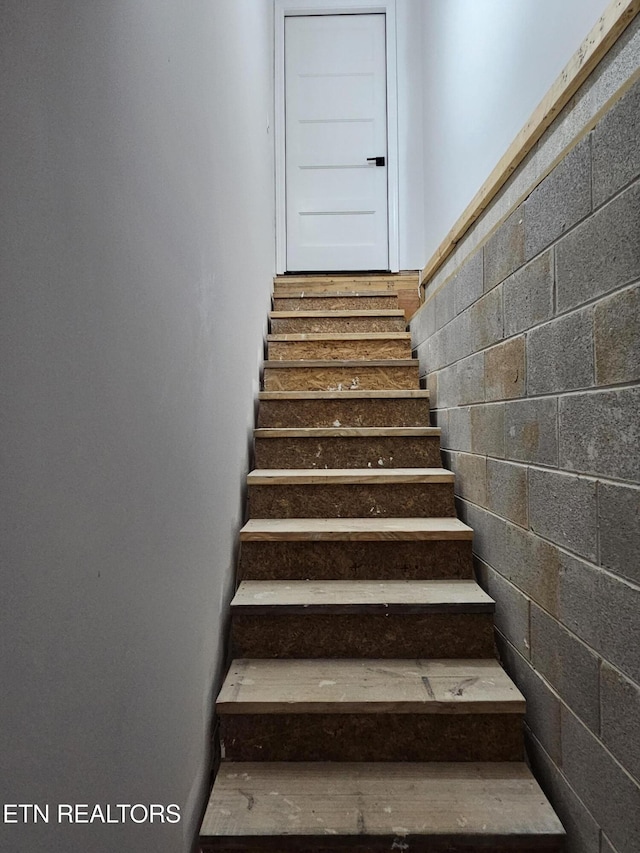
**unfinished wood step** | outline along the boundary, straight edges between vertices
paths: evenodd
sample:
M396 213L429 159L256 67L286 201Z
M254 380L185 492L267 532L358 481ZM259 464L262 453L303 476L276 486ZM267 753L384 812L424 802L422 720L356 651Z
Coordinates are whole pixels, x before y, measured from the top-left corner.
M494 601L472 580L454 580L408 581L403 579L383 582L367 580L293 581L242 581L232 603L232 647L234 656L256 658L490 658L495 656L493 625Z
M351 468L436 467L441 464L440 447L440 429L430 427L334 427L330 428L261 429L254 430L255 462L257 468Z
M303 519L250 519L240 532L239 576L244 579L269 580L384 579L465 579L473 577L472 552L472 530L457 518L396 518L322 519L307 518Z
M339 518L455 516L453 489L454 476L452 472L442 468L374 470L375 469L256 469L247 476L249 518Z
M330 333L267 335L268 358L273 361L314 360L323 359L348 360L411 359L411 334L406 332Z
M353 291L364 293L371 291L396 291L400 288L413 288L417 290L419 281L419 273L415 271L398 273L383 272L365 273L323 273L294 275L290 274L275 276L274 281L274 293L287 292L291 290L300 289L307 293L312 292Z
M428 390L378 390L371 391L263 391L259 396L258 428L333 427L413 427L428 426L430 422Z
M312 391L339 391L397 389L415 390L419 386L419 362L414 359L381 359L377 360L314 360L270 361L264 362L264 391L285 391L289 390Z
M274 311L270 313L271 332L275 335L309 333L349 333L398 332L406 331L406 319L402 310L379 309L375 310L357 310L347 311Z
M565 831L525 763L314 763L222 762L201 826L200 843L204 853L296 851L375 853L394 850L415 853L533 853L561 853Z
M523 759L522 716L526 707L523 697L496 661L358 660L234 660L217 701L216 710L220 718L221 743L226 759L245 761L518 761Z
M278 311L339 310L378 310L382 309L401 310L398 298L395 293L388 291L360 294L352 292L342 293L318 293L306 294L300 290L294 295L284 295L280 296L276 293L273 298L273 309Z

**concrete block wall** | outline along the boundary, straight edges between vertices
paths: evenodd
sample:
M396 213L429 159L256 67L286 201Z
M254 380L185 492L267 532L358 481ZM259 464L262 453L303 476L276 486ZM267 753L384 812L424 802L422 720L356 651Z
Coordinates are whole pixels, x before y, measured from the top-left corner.
M639 38L636 24L590 78L433 280L427 283L425 304L411 322L413 341L425 382L431 390L434 421L441 427L444 463L455 471L460 516L475 529L476 566L481 584L497 599L497 634L501 658L528 699L526 725L530 762L568 830L568 853L636 853L640 848L640 228L640 88L637 62L618 83L624 94L595 117L574 146L529 193L512 206L513 187L545 147L552 147L583 104L600 91L626 48Z

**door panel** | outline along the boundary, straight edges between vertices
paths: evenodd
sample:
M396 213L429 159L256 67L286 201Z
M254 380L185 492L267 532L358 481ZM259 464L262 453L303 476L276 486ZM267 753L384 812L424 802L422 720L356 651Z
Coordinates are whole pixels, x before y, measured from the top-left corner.
M287 269L292 271L388 269L387 169L367 162L367 157L387 156L385 24L384 14L296 17L287 17L285 21L286 179L287 233Z

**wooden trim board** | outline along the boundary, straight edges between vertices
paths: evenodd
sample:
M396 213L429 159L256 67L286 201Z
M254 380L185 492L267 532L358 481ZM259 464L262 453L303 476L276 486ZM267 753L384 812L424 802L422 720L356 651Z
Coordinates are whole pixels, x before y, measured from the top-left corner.
M271 400L312 400L335 399L340 400L363 399L419 399L428 400L430 395L429 390L359 390L347 391L261 391L258 399L262 401Z
M439 518L435 517L413 518L338 518L324 519L320 518L300 519L250 519L240 531L240 541L394 541L469 540L473 539L473 530L455 517Z
M576 92L589 76L640 11L640 0L612 0L600 18L574 54L491 173L423 269L420 278L421 285L432 278L468 231L488 207L497 194Z
M401 484L454 483L455 477L452 471L440 468L398 468L382 470L364 468L359 469L255 469L247 475L248 486L273 485L315 484L348 485L375 484Z
M259 428L254 430L254 438L272 439L287 438L307 438L311 439L326 438L370 438L393 437L436 437L441 435L441 428L435 427L353 427L323 428L311 427L309 428Z
M522 714L525 710L525 699L496 660L341 660L329 659L307 660L288 659L284 660L255 659L251 660L234 660L215 705L218 714L343 713L466 714L470 713L501 714L509 713Z

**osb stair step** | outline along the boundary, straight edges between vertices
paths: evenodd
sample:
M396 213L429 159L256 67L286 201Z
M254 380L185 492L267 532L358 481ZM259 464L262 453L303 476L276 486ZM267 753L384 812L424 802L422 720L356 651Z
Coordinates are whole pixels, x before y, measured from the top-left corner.
M314 763L222 762L201 829L202 850L206 853L281 851L314 851L326 853L348 850L360 853L397 850L413 853L471 853L474 849L486 853L560 853L565 832L529 769L522 763Z
M523 757L521 722L525 707L523 697L496 661L346 660L234 660L217 701L223 753L228 760L303 761L520 761Z
M333 428L260 429L254 430L255 463L257 468L351 468L436 467L440 465L440 429L429 427L331 427Z
M310 579L316 580L361 579L377 580L398 579L473 579L472 552L472 529L456 518L449 518L250 519L240 532L241 543L239 567L240 577L247 580Z
M365 296L353 292L319 293L306 293L299 289L295 294L280 295L276 292L273 298L273 309L279 311L301 311L317 310L321 311L334 310L374 310L387 309L396 310L400 309L398 297L394 292L385 291L379 292L368 292Z
M355 310L349 311L340 310L332 311L274 311L270 313L271 330L273 334L312 333L345 333L402 332L406 330L406 319L402 310L381 309L375 310Z
M411 390L418 388L419 378L419 364L416 359L391 359L359 360L348 359L344 360L323 359L283 361L267 361L264 365L264 390L269 391L299 390L304 391L338 391L400 389Z
M313 360L324 359L347 360L406 359L411 357L411 333L395 332L340 333L304 333L277 335L271 334L267 336L269 360Z
M260 469L250 472L247 478L249 518L339 518L455 516L453 490L454 474L444 468L396 468L389 470L364 469Z
M493 625L494 601L472 580L389 581L349 580L288 581L242 581L232 603L232 650L235 657L320 658L324 657L345 658L489 658L495 656Z
M430 422L429 399L428 390L407 390L315 391L262 391L259 397L258 428L317 427L413 427L428 426Z

